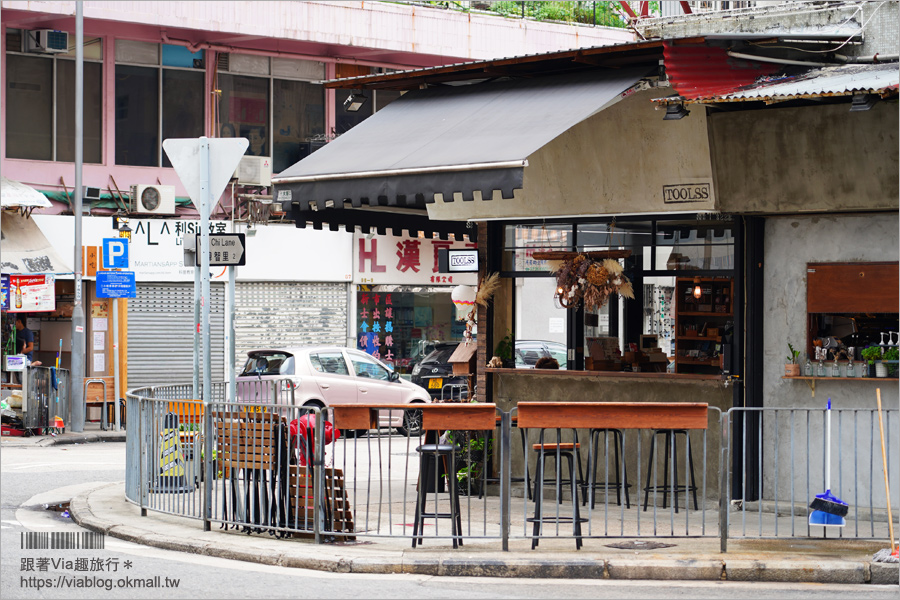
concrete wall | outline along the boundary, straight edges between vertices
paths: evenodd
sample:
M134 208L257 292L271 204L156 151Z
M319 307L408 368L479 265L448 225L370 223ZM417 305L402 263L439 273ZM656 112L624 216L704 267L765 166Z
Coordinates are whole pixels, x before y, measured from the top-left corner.
M712 170L706 116L703 109L694 109L689 117L679 120L663 121L664 110L657 110L650 100L666 94L657 88L633 94L570 129L528 157L523 189L517 190L514 199L428 204L430 218L458 220L480 218L522 218L568 215L591 215L715 210L715 190L711 189L707 200L666 205L663 199L663 185L708 183L712 189Z
M686 380L673 377L661 378L634 379L606 376L567 375L562 371L557 374L515 373L496 373L492 375L494 382L494 401L501 410L508 411L522 401L535 402L707 402L710 407L708 427L705 434L707 502L719 497L719 450L721 442L720 414L732 405L732 388L726 387L722 380ZM628 430L625 434L625 459L631 490L631 502L643 501L642 489L646 483L650 446L649 431L640 430L641 440L640 445L641 463L638 467L638 430ZM702 486L704 433L698 430L691 433L692 451L697 485ZM513 475L517 476L523 472L520 434L513 429L512 444ZM578 430L582 461L586 469L589 437L589 430ZM598 476L602 477L605 462L604 449L601 438ZM684 450L679 439L679 470L683 471ZM538 443L539 431L533 430L529 433L529 443ZM556 431L547 431L544 440L555 439ZM563 440L571 440L572 436L570 430L563 433ZM663 454L658 454L657 467L662 469ZM530 470L534 473L534 457L530 456ZM658 484L662 485L662 470ZM611 470L614 457L610 456ZM610 453L613 447L610 437Z
M777 213L887 209L896 210L899 205L900 156L898 150L898 112L896 102L879 102L869 111L850 113L848 104L719 113L710 116L710 136L715 167L720 211L733 213ZM694 119L694 114L682 121Z
M891 459L893 503L899 499L897 450L900 446L898 431L898 383L875 380L816 381L815 398L804 380L782 380L788 342L801 349L806 347L806 266L808 262L897 261L900 256L897 212L866 215L795 216L767 218L765 231L764 348L763 398L766 408L790 407L824 409L828 397L832 399L834 409L865 409L856 415L848 412L841 417L834 414L832 428L832 487L837 495L846 501L858 498L858 502L868 506L870 489L874 507L885 507L877 417L873 420L869 410L876 408L876 387L881 388L884 407L895 410L888 430ZM812 446L807 454L805 411L795 413L794 493L806 492L806 460L811 464L813 495L822 493L823 477L823 423L821 411L812 416L809 433ZM780 465L778 494L781 499L789 498L791 479L789 475L790 459L789 414L781 413L775 428L775 415L770 415L768 431L778 430L779 438L769 433L763 442L766 452L764 487L766 498L774 498L775 463ZM858 457L858 485L853 485L853 457ZM874 472L870 480L869 456L874 451ZM843 485L837 480L842 463Z

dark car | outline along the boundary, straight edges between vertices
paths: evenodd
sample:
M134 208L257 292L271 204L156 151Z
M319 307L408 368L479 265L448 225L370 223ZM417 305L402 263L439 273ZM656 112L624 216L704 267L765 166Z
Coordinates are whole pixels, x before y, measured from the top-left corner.
M449 362L450 357L456 349L460 342L437 342L434 350L418 363L411 372L411 381L426 389L433 399L456 399L468 397L468 386L466 377L452 376L453 367Z

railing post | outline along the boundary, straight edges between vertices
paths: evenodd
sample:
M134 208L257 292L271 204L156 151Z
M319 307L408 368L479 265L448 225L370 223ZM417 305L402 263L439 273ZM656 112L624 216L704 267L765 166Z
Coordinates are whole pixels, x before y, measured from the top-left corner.
M500 520L502 543L502 551L509 551L510 520L511 510L511 412L500 410L500 474L499 478L500 488Z
M213 492L213 481L217 475L213 471L213 438L214 434L212 416L212 403L210 399L210 388L205 388L203 396L203 427L201 432L203 443L203 503L203 531L211 531Z
M324 494L324 448L325 444L324 437L324 424L325 414L316 406L314 412L315 417L313 453L313 475L314 479L313 486L314 520L313 524L314 532L314 544L323 544L322 531L326 515L323 504Z
M149 433L152 429L146 426L150 403L146 401L144 397L138 397L138 431L137 436L139 447L140 456L139 460L140 466L140 500L141 516L146 517L149 497L150 476L149 475Z
M728 466L730 463L728 459L730 440L729 436L730 422L730 411L726 411L721 414L720 419L721 431L720 454L719 477L719 509L718 522L720 537L720 552L727 553L728 521L728 511L729 507L728 490Z

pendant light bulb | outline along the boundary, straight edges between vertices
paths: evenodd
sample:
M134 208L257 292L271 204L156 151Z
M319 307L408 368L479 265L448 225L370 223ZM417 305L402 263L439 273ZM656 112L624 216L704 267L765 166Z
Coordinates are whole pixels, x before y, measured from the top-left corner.
M699 277L695 277L694 282L695 286L693 290L693 295L696 299L700 299L702 294L702 290L700 285L700 281Z

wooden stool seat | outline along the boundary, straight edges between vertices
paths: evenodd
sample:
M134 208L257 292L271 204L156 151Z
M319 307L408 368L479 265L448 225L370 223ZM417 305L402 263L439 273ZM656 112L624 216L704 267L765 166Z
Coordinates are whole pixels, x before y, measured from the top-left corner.
M580 448L580 443L546 443L542 444L533 444L533 450L538 451L542 450L547 451L553 451L558 449L562 451L571 451Z

